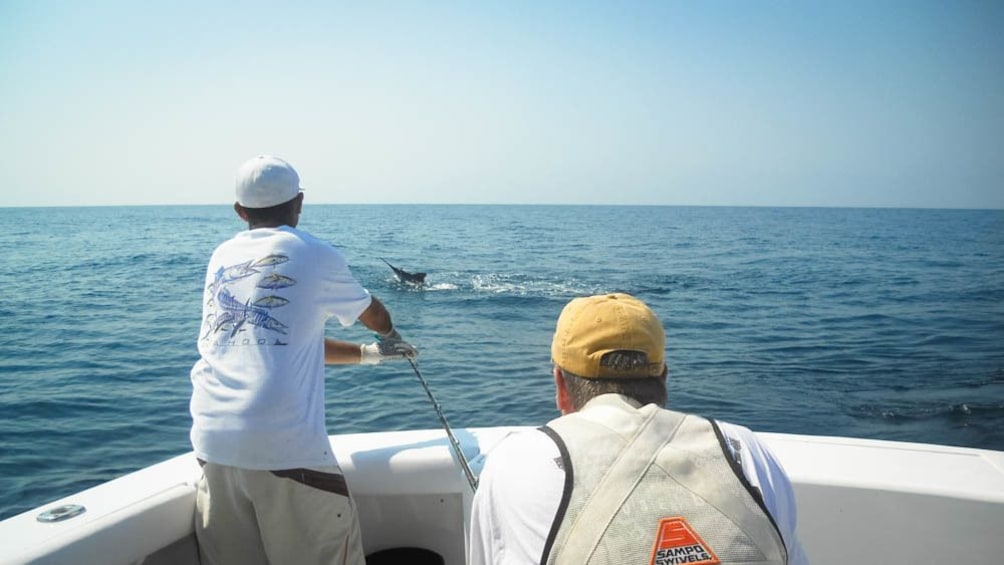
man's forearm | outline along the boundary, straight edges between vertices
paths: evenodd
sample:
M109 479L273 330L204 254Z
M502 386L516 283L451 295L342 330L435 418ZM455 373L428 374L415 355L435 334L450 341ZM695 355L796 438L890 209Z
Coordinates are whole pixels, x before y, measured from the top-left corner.
M376 296L372 296L371 304L367 308L357 319L366 327L380 334L386 334L393 329L393 325L389 311Z
M361 358L360 345L353 343L326 338L324 339L325 364L358 364Z

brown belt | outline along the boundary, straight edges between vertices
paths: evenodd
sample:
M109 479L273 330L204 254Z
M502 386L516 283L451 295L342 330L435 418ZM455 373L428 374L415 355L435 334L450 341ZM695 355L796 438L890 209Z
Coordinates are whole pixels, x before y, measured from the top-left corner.
M330 473L302 468L289 469L270 471L272 474L281 478L288 478L300 483L323 491L337 494L348 497L349 493L345 477L341 474ZM198 464L203 468L206 464L205 460L197 459Z
M291 469L272 471L270 472L279 477L291 479L305 485L325 491L348 497L349 493L345 477L341 474L328 473L307 469L300 468L296 469Z

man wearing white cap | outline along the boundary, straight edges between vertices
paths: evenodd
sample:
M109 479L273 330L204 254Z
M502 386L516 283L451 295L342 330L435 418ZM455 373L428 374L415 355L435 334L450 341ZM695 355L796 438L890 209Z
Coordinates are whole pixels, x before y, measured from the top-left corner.
M739 564L808 564L796 535L795 499L789 480L777 460L746 428L665 409L666 393L665 335L660 320L644 303L627 294L607 294L575 299L560 314L551 347L557 406L563 415L537 430L508 437L488 455L473 503L468 564L617 564L664 565L680 563L704 565Z
M325 425L324 363L375 363L418 355L415 348L400 338L384 305L357 282L340 252L296 227L304 200L297 173L287 162L272 156L258 156L244 163L237 173L235 211L249 227L217 247L208 263L203 304L203 321L198 342L200 358L192 370L191 441L204 473L197 488L196 532L203 564L364 564L364 556L355 506L332 450ZM324 338L325 323L332 316L346 327L358 320L381 336L376 343L361 345Z

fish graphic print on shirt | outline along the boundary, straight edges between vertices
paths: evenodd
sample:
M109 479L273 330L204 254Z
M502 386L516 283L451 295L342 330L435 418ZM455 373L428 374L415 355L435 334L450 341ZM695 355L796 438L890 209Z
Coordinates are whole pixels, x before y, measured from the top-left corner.
M213 340L217 346L262 345L288 345L279 338L286 334L288 326L274 315L274 310L289 304L289 300L277 294L282 289L297 285L297 280L278 271L279 266L289 261L289 256L274 254L258 259L219 268L216 272L213 280L206 288L206 315L204 319L202 340ZM250 331L254 336L241 336ZM260 328L261 332L251 329Z

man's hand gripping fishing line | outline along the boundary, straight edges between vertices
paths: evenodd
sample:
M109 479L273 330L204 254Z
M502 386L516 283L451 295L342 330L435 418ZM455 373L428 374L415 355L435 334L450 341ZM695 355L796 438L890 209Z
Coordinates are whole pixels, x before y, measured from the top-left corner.
M378 341L360 347L361 364L377 364L389 359L406 359L409 363L431 402L442 424L448 439L472 491L477 491L478 478L473 472L459 442L454 435L438 401L437 401L418 368L417 363L418 349L404 340L394 328L385 334L378 334Z
M419 350L404 340L396 330L392 328L388 333L377 335L377 342L360 346L360 364L379 364L386 360L403 359L411 360L417 358Z

